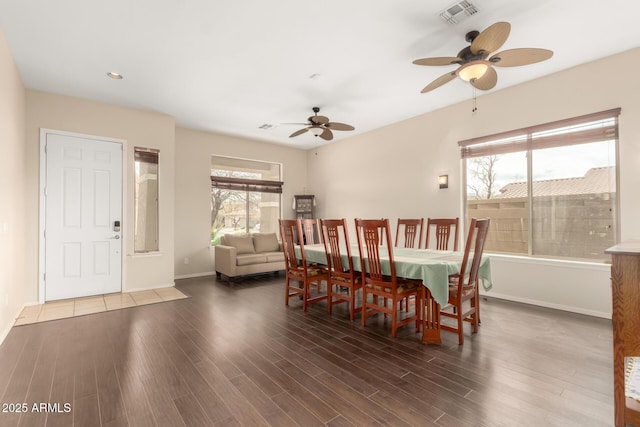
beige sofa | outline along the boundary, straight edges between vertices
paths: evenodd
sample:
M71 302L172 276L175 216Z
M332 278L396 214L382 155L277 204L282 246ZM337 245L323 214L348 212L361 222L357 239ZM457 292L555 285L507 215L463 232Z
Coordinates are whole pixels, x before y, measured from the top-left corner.
M254 233L237 235L227 234L222 236L220 245L215 246L214 254L216 275L232 279L247 275L271 272L277 272L285 269L284 254L282 250L282 246L275 233Z

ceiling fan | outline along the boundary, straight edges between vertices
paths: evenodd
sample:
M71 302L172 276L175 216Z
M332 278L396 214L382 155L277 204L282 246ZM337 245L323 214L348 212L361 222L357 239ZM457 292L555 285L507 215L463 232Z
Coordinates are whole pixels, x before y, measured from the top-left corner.
M356 129L352 126L347 124L336 122L331 122L328 117L318 115L320 108L318 107L313 107L314 115L308 118L308 123L299 123L306 126L306 127L295 132L290 135L290 138L295 137L309 131L314 135L328 141L333 140L333 135L332 130L349 131Z
M474 87L481 90L488 90L494 88L497 82L497 73L494 67L512 67L532 64L549 59L554 54L550 50L534 48L522 48L505 50L491 55L503 45L509 36L511 25L507 22L497 22L481 32L471 31L466 34L465 39L470 45L461 50L456 57L434 57L414 60L412 64L430 66L442 66L458 64L458 68L441 76L422 89L421 93L426 93L452 80L457 76L468 82Z

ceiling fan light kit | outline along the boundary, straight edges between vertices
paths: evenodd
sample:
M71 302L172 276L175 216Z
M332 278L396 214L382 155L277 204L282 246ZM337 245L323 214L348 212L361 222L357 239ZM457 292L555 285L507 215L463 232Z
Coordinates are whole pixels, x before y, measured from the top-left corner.
M476 80L483 77L487 71L490 65L489 61L481 60L475 60L477 61L472 61L463 65L456 70L456 74L464 81L469 82Z
M318 107L313 107L314 115L309 117L307 123L300 123L307 126L293 133L289 136L290 138L295 137L307 132L312 133L315 137L319 137L325 140L329 141L333 139L333 130L346 131L351 131L355 129L353 126L347 124L336 122L331 122L328 117L318 115L320 108Z
M494 67L510 67L527 65L547 60L553 56L553 52L545 49L531 48L523 48L506 50L490 55L498 50L506 41L510 33L511 25L507 22L496 22L481 32L471 31L466 34L465 40L471 44L464 48L454 57L438 57L417 59L412 62L417 65L432 66L438 66L459 65L456 70L442 75L425 87L421 92L425 93L437 88L454 79L456 75L465 81L470 83L474 88L482 90L491 90L497 83L497 73Z
M309 128L309 132L311 132L316 137L321 135L324 131L324 129L320 126L312 126Z

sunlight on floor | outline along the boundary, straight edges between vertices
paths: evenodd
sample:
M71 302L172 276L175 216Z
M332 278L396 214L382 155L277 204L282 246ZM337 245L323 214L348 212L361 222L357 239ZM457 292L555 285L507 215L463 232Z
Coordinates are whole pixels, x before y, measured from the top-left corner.
M189 297L173 287L162 288L125 293L116 293L57 301L48 302L44 304L29 306L25 307L13 326L18 326L102 312L181 299Z

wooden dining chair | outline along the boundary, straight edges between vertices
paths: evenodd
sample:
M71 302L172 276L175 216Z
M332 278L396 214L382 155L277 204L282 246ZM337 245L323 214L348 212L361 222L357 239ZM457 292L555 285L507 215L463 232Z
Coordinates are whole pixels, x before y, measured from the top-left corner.
M424 218L414 219L402 219L398 218L397 224L395 246L399 248L400 236L403 235L403 248L415 248L416 238L418 241L418 249L422 248L423 240ZM402 229L404 233L400 233Z
M347 303L349 307L349 317L352 322L355 318L355 314L361 311L362 307L356 307L356 301L358 290L362 289L362 275L354 270L346 219L329 219L325 220L321 219L320 223L325 250L329 264L328 301L328 311L331 315L333 305L343 303ZM346 254L346 262L343 258L342 254Z
M304 243L308 245L313 244L321 244L321 234L319 226L319 219L300 219L301 223L303 232Z
M376 220L356 219L355 221L360 258L363 265L361 265L363 286L362 291L362 323L364 327L368 316L375 313L384 313L385 317L390 314L392 318L392 336L395 337L398 327L414 322L417 331L420 327L420 310L419 310L422 285L421 281L402 278L397 278L392 245L381 246L380 241L383 237L387 242L391 242L391 235L388 219ZM402 311L398 309L398 303L409 296L415 297L415 313L400 320L398 318ZM382 251L387 252L389 265L389 272L385 273L382 268L383 262L381 255ZM388 307L387 301L391 301L391 308ZM382 298L382 305L380 305L380 298ZM371 294L371 301L368 300Z
M459 222L459 218L427 218L427 224L425 248L428 249L445 250L449 250L450 246L454 251L458 251ZM430 248L430 243L433 236L434 246ZM453 240L453 245L450 245L451 240Z
M303 302L303 311L306 311L309 304L324 300L328 300L328 292L321 293L321 287L322 281L326 281L328 289L328 282L329 276L327 268L322 268L310 265L308 265L305 257L303 231L300 220L279 220L280 230L285 258L286 276L286 285L285 304L288 306L291 297L301 297ZM316 290L312 293L311 284L317 284ZM296 253L296 247L299 247L300 256L298 257Z
M479 280L478 275L483 253L486 238L490 222L489 218L479 219L472 218L470 224L462 262L460 272L449 277L449 291L448 304L440 309L441 316L457 319L457 327L441 323L441 329L457 333L459 344L464 343L463 327L464 322L472 323L472 333L477 333L479 321ZM468 308L462 307L468 303Z

